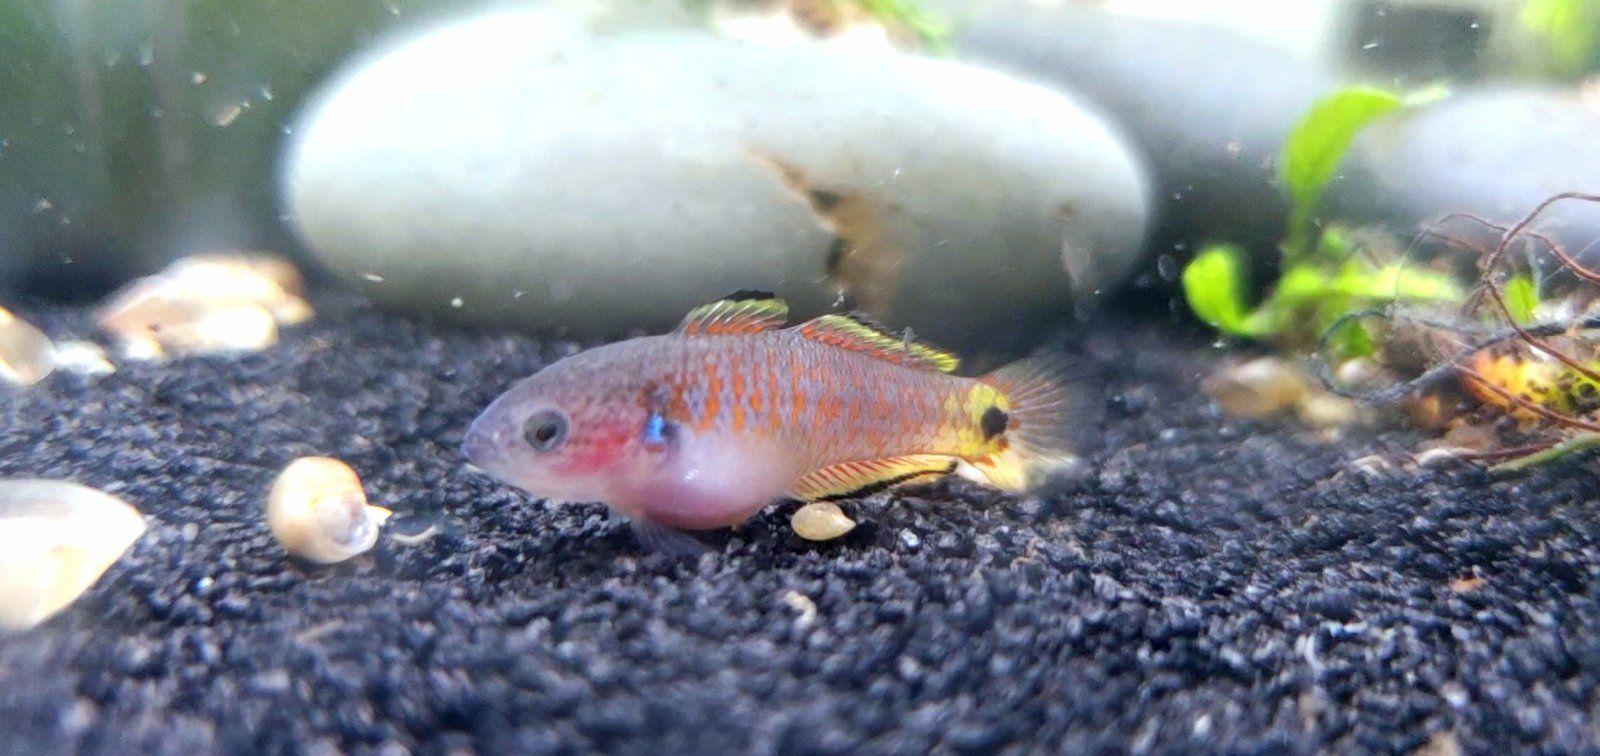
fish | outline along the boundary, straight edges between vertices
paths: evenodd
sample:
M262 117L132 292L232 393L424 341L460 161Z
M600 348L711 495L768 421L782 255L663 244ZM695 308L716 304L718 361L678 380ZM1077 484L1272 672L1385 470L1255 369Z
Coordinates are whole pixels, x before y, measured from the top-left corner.
M810 502L850 499L967 470L1004 492L1028 492L1077 459L1098 426L1098 401L1081 364L1058 352L1027 358L978 377L961 377L957 356L903 334L895 334L857 313L831 313L789 327L786 302L768 292L742 291L693 309L673 332L615 342L566 357L511 386L477 417L466 431L461 449L470 463L491 476L549 501L604 503L639 524L682 532L737 526L769 504L787 497Z

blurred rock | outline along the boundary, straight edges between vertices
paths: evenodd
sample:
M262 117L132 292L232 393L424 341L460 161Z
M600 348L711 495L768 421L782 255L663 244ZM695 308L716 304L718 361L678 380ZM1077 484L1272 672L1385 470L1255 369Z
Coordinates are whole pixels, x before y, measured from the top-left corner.
M33 627L64 608L95 583L147 529L144 518L134 507L109 494L67 481L36 479L0 479L0 631L16 631Z
M341 59L387 33L483 3L478 0L348 0L328 3L241 0L219 3L25 2L0 4L0 250L0 289L29 289L52 295L93 295L183 255L214 248L282 248L286 240L276 200L275 163L288 119L305 91ZM595 6L594 18L647 13L674 6L678 17L688 15L677 0L630 0L625 13L598 10L599 0L561 0L570 6Z
M47 336L31 324L17 317L4 308L0 308L0 382L26 387L34 385L48 377L57 368L57 357L54 345Z
M1069 3L1046 6L1020 0L1006 0L951 8L957 54L1042 79L1063 90L1079 92L1112 116L1134 139L1151 162L1160 209L1154 248L1164 251L1181 242L1233 239L1261 250L1276 250L1288 208L1275 182L1276 160L1284 135L1309 104L1335 84L1332 76L1304 58L1221 27L1187 22L1124 16Z
M116 371L115 365L111 363L105 350L97 344L84 340L68 340L55 345L55 360L57 369L85 377L98 377L111 374Z
M1539 89L1491 89L1464 92L1434 104L1374 124L1361 135L1345 166L1345 173L1331 188L1326 206L1330 216L1385 222L1407 237L1449 212L1467 212L1501 224L1515 222L1546 198L1564 191L1600 192L1600 111L1586 107L1572 91ZM1600 204L1567 201L1549 208L1533 228L1552 236L1571 253L1591 264L1600 264ZM1470 223L1457 221L1445 227L1452 234L1491 248L1496 236Z
M157 359L169 356L236 351L257 351L277 343L279 326L303 324L315 314L303 295L303 277L297 268L280 257L261 254L233 253L188 257L175 262L158 274L136 280L118 290L96 310L96 324L117 338L122 355L142 359Z
M1254 419L1268 417L1289 411L1311 394L1310 380L1301 369L1286 360L1276 357L1260 357L1242 363L1222 365L1202 382L1202 390L1213 399L1224 413L1236 417Z
M768 288L786 297L800 317L846 302L944 344L1014 349L1032 332L1060 325L1072 306L1073 290L1085 298L1122 281L1141 252L1148 194L1139 167L1120 139L1068 97L979 68L906 56L853 54L816 45L763 47L692 34L639 33L594 39L544 12L489 14L434 31L359 65L335 83L308 113L286 162L285 196L296 225L321 259L384 305L480 323L600 336L669 328L692 306L740 288Z

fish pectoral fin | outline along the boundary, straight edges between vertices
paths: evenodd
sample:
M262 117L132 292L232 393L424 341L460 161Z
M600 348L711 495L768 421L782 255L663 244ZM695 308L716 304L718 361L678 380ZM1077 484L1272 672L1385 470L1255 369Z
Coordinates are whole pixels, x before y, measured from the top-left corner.
M896 334L861 313L824 315L796 326L796 330L806 339L864 353L892 363L928 370L951 373L959 367L959 358L949 352L915 340L909 332Z
M741 290L728 295L722 299L694 308L678 326L677 332L686 335L721 335L759 332L779 329L787 323L788 307L785 301L770 292L748 291Z
M814 470L800 477L791 488L789 495L803 501L826 501L862 497L896 486L949 474L957 468L957 458L943 455L921 454L840 463Z
M686 532L647 520L634 518L629 520L629 526L642 549L646 552L660 554L676 559L696 557L710 550L709 546Z

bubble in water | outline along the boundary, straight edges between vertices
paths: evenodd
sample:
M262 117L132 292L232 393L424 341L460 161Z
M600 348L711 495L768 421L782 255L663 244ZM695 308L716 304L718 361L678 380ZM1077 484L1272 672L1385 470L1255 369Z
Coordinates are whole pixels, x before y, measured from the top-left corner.
M1158 257L1157 264L1158 272L1161 278L1166 281L1172 281L1176 279L1178 271L1178 267L1176 259L1170 255L1164 254Z

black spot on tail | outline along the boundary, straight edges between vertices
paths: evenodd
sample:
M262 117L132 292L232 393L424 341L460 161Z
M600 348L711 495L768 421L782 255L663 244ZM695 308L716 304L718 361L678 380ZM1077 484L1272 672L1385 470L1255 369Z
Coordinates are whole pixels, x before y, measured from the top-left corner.
M721 299L728 301L767 300L776 298L776 295L772 292L753 290L739 290L729 294Z
M980 425L986 441L992 439L1006 429L1009 422L1009 417L1006 413L995 406L991 406L985 411L980 420Z

